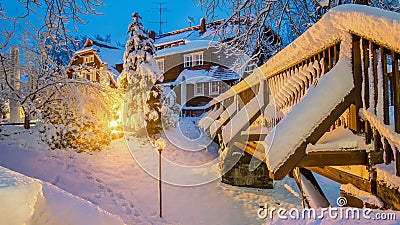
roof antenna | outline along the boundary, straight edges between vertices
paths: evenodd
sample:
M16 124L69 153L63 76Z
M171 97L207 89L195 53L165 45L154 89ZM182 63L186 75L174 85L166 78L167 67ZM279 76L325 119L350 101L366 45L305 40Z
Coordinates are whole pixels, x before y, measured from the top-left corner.
M153 8L153 10L151 11L158 12L159 14L159 21L155 22L151 22L149 23L154 23L159 24L159 35L163 34L162 33L162 25L167 23L167 21L163 21L162 18L163 12L167 12L171 11L163 6L167 4L167 2L153 2L153 4L157 4L158 6L158 8Z

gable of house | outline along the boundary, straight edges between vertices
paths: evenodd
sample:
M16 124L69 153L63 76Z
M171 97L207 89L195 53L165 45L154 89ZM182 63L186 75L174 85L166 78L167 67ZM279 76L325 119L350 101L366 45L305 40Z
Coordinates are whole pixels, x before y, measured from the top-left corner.
M116 47L111 46L107 44L92 40L88 38L85 43L82 49L74 53L74 54L69 64L69 68L67 72L68 76L72 77L76 77L83 78L89 80L93 82L99 82L103 83L108 84L112 87L117 87L116 78L122 70L122 63L124 50Z

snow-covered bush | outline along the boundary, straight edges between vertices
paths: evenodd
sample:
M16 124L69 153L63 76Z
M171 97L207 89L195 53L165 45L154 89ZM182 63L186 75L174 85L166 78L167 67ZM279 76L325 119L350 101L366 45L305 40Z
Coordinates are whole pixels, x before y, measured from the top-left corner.
M157 109L157 105L149 106L146 104L150 101L156 103L154 89L154 84L159 80L161 81L163 78L162 74L153 56L155 53L154 41L148 35L140 21L141 17L136 13L132 13L132 23L129 25L128 30L129 38L126 43L124 57L123 71L118 78L118 84L120 89L126 90L124 118L125 116L124 124L125 128L139 134L145 130L146 126L146 118L154 121L158 114L152 110Z
M117 93L114 93L106 88L97 86L97 84L69 84L63 88L57 101L48 104L42 109L41 114L42 119L40 126L40 131L42 134L42 140L48 143L52 149L64 149L66 148L73 149L79 152L86 151L101 150L101 148L109 144L111 140L111 131L109 127L109 121L114 120L117 115L119 108L115 107L117 102L120 98Z

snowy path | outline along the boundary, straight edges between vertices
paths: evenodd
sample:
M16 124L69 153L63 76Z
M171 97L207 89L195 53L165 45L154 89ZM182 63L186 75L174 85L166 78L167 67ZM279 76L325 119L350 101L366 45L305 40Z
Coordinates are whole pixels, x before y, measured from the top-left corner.
M283 184L288 183L291 187L295 186L294 182L289 179L276 183L276 188L272 190L260 190L234 187L222 184L216 181L203 185L192 187L183 187L165 184L163 185L164 219L158 219L158 203L157 180L145 172L133 159L126 145L125 141L121 139L113 142L111 147L100 152L86 153L78 153L62 151L47 151L44 146L39 144L25 134L15 134L11 137L5 137L0 142L0 165L23 174L49 182L71 193L98 205L103 209L122 218L127 224L262 224L263 221L257 218L257 211L260 205L267 203L272 207L299 208L300 200L295 197L283 188ZM171 149L164 154L176 159L188 158L186 153ZM199 153L189 157L193 160L203 161L210 156L199 157ZM150 144L142 144L136 140L137 144L143 146L142 150L148 150Z

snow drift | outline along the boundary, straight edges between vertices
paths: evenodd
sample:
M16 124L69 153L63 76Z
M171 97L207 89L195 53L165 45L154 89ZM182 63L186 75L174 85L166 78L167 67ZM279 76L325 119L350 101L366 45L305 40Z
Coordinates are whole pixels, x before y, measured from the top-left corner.
M89 202L64 191L56 187L49 183L34 179L2 167L0 167L0 224L18 225L23 224L84 224L109 225L124 224L122 219L105 211Z

